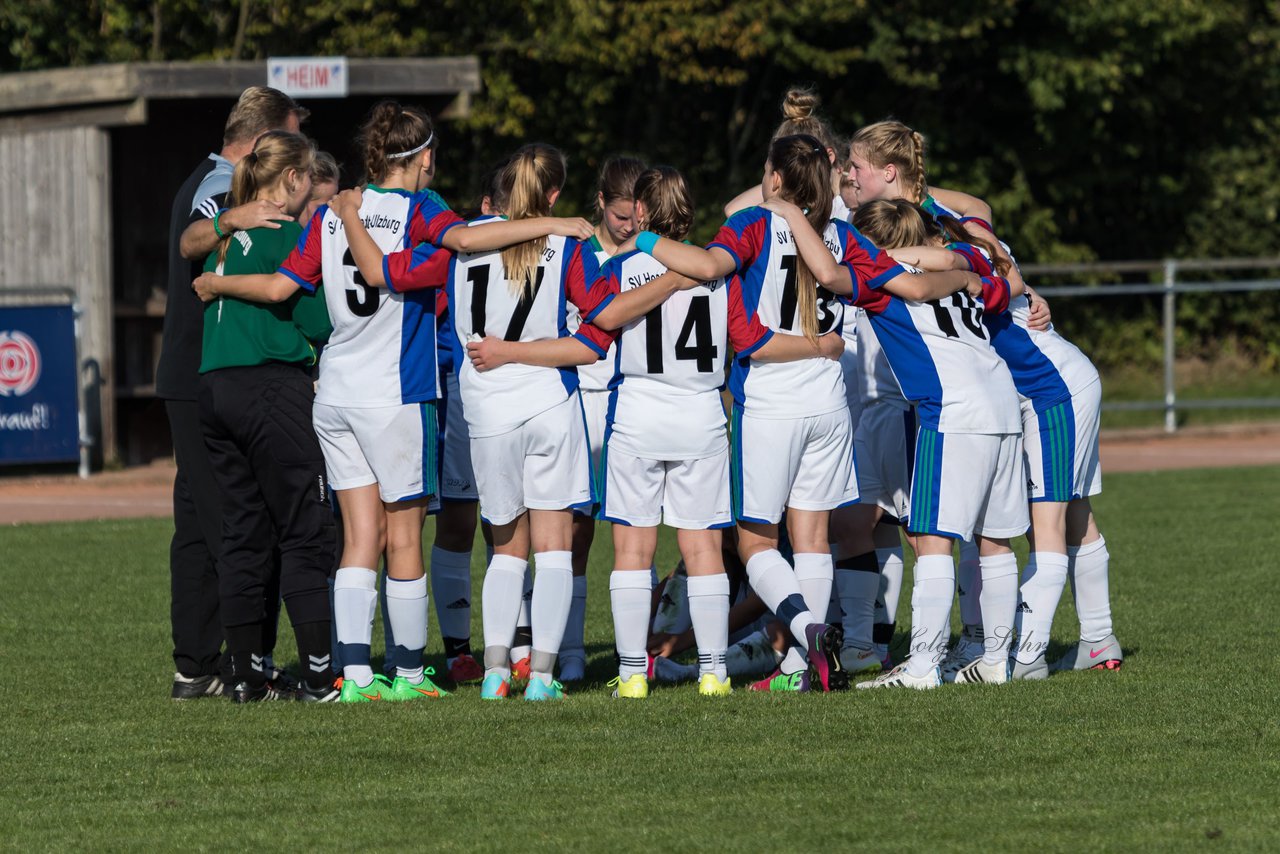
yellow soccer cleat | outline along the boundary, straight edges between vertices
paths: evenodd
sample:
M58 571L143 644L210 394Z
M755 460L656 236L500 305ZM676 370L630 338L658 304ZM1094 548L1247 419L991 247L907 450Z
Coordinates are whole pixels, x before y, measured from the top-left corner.
M640 699L648 698L649 688L647 679L644 674L637 673L624 680L621 676L615 678L608 683L610 687L614 687L613 698Z
M726 696L732 693L731 680L727 677L722 681L713 673L704 673L700 679L698 689L700 695L705 696Z

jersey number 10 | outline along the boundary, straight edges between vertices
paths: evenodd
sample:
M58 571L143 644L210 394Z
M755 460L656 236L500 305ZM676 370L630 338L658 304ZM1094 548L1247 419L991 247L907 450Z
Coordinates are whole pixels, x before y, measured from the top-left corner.
M952 317L954 308L963 325L976 336L984 340L987 338L981 322L983 307L965 291L958 291L950 296L951 307L944 306L942 299L927 301L933 307L936 321L941 331L949 338L959 338L960 335Z

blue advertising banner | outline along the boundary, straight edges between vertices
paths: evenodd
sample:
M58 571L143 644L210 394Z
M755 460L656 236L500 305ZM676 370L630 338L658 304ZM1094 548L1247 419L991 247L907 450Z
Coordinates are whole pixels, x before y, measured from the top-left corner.
M69 305L0 307L0 465L76 461L79 456L79 433L75 327L73 309Z

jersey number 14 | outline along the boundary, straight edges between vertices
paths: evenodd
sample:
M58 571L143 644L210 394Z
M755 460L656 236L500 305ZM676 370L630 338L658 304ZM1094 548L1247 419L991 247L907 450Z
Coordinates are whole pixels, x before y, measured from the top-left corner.
M691 299L688 312L677 338L674 350L677 360L695 362L698 373L709 373L715 371L719 349L714 342L711 323L710 296L696 296ZM662 306L658 306L646 314L646 342L647 370L649 374L664 374L664 362Z

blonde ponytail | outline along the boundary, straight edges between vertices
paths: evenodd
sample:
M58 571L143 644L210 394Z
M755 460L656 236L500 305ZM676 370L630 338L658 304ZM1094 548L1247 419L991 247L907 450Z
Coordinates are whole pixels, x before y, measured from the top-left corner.
M769 164L782 179L781 196L806 212L806 219L820 237L829 225L833 199L830 186L830 166L825 149L818 138L806 133L776 138L769 149ZM817 285L815 277L801 255L796 253L797 293L801 330L807 339L816 343L818 336L817 303Z
M551 206L548 197L550 193L563 187L566 174L566 164L564 156L559 150L549 145L535 143L524 146L516 152L501 172L499 182L505 201L505 210L509 220L523 219L550 215ZM548 242L545 237L510 246L501 252L510 292L514 296L523 292L527 298L532 298L538 264Z
M310 174L316 152L309 140L302 135L284 131L272 131L261 135L253 150L240 160L234 168L227 206L234 207L253 201L261 191L274 185L288 170L293 169L300 175ZM218 249L218 263L224 262L232 233L227 233L220 241Z

